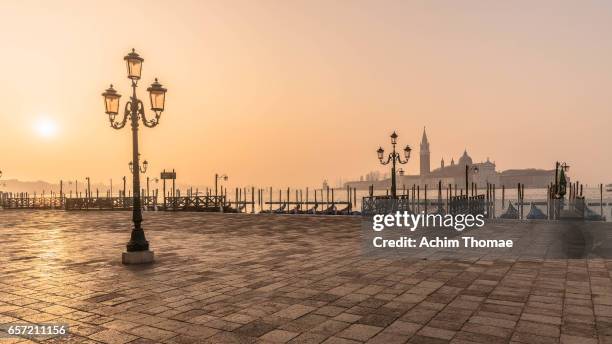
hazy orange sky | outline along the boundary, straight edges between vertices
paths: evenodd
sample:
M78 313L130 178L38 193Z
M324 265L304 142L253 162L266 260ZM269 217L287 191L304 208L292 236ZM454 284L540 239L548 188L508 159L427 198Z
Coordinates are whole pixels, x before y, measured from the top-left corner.
M228 173L234 185L283 186L320 185L323 179L353 178L379 168L375 151L379 145L389 148L388 134L397 129L400 143L418 147L423 126L427 126L432 152L432 167L437 167L441 158L459 157L465 147L475 160L494 159L499 170L528 167L553 168L555 159L568 161L576 178L589 183L612 182L611 136L612 124L612 3L604 1L252 1L4 1L0 2L1 61L0 162L3 178L27 180L91 179L98 182L126 175L131 155L130 130L111 130L100 94L113 82L125 101L129 90L123 57L133 46L145 60L139 96L148 104L145 88L157 77L168 90L166 108L158 128L141 130L141 153L150 163L151 176L163 169L176 169L181 183L211 184L214 172ZM409 173L418 172L418 148L407 168Z

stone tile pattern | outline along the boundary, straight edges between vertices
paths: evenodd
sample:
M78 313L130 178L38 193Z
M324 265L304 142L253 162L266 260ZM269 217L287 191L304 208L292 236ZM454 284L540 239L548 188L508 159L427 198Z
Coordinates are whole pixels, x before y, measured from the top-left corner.
M125 212L102 212L0 211L0 324L21 323L69 323L71 334L67 337L45 339L44 343L438 343L612 343L612 261L598 260L419 260L406 257L395 259L361 256L360 251L360 218L266 215L181 213L145 213L144 226L158 261L150 266L128 267L121 265L120 258L129 234L129 214ZM0 339L0 343L32 342L26 339Z

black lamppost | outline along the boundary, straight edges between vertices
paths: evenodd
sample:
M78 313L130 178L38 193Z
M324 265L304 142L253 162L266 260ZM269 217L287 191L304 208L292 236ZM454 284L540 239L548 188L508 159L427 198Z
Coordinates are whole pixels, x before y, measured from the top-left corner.
M129 117L131 121L133 152L132 165L138 167L133 170L133 212L132 219L134 224L130 240L127 244L127 256L124 252L123 263L141 263L153 261L153 254L149 250L149 244L141 227L142 217L140 190L140 169L138 143L138 137L139 119L143 125L151 128L157 126L165 105L165 98L166 90L156 79L147 90L149 93L151 109L155 113L155 118L148 120L146 116L143 102L137 98L136 91L138 81L141 77L143 59L133 50L124 59L127 65L128 77L131 81L132 93L130 100L126 103L122 120L114 121L119 112L119 102L121 95L117 93L112 86L102 94L105 101L105 108L112 128L121 130L126 124ZM134 252L139 253L147 251L147 255L129 255Z
M470 169L474 174L476 174L480 171L479 170L477 166L471 166L467 164L466 163L465 170L465 178L466 196L470 197L469 196L469 173Z
M555 183L554 194L556 198L562 198L566 195L567 181L565 174L569 169L571 167L565 162L561 163L557 161L555 171Z
M90 177L86 177L87 182L86 197L87 199L92 198L91 195L91 194Z
M219 195L218 194L218 181L221 179L225 181L229 180L228 179L228 176L225 174L221 175L217 174L215 174L215 196Z
M398 137L395 131L391 134L392 152L388 156L386 163L384 160L384 150L381 146L377 151L378 159L382 165L386 165L392 162L391 177L391 198L397 198L396 175L396 163L405 164L407 163L410 157L410 152L412 150L408 144L404 149L404 155L406 160L402 162L400 154L396 152L397 137Z

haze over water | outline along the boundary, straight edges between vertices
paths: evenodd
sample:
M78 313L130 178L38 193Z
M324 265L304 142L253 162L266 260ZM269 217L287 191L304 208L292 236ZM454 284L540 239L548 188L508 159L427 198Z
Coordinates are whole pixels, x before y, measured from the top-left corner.
M612 124L609 97L612 91L612 39L612 4L601 1L498 1L354 1L259 1L129 1L80 2L76 1L4 1L0 3L0 30L5 33L2 57L3 81L0 85L3 101L0 110L3 178L51 181L89 177L96 182L125 175L131 156L130 132L110 129L100 94L112 82L123 96L122 105L129 94L123 57L133 47L145 58L139 96L146 101L145 89L157 76L168 89L167 105L159 127L141 130L141 152L153 171L176 168L182 184L210 185L214 172L227 173L234 185L319 186L323 179L356 178L379 167L374 150L380 145L389 150L389 133L397 129L400 143L417 148L423 126L427 126L434 168L442 157L457 159L465 147L475 161L494 159L499 170L514 168L553 168L555 160L568 161L574 178L589 184L612 182L609 131ZM404 169L410 174L418 173L418 153Z

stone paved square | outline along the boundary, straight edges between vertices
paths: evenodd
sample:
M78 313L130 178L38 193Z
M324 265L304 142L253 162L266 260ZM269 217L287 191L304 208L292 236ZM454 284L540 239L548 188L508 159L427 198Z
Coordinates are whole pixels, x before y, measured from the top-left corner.
M156 255L156 263L146 266L123 266L121 256L130 231L130 212L0 211L0 325L59 323L69 324L69 336L33 340L50 343L460 343L612 343L612 261L600 259L480 259L428 260L406 256L399 258L373 257L361 255L360 218L341 217L149 212L144 214L146 235ZM32 340L14 337L0 339L0 343L28 343ZM535 226L555 226L543 222Z

